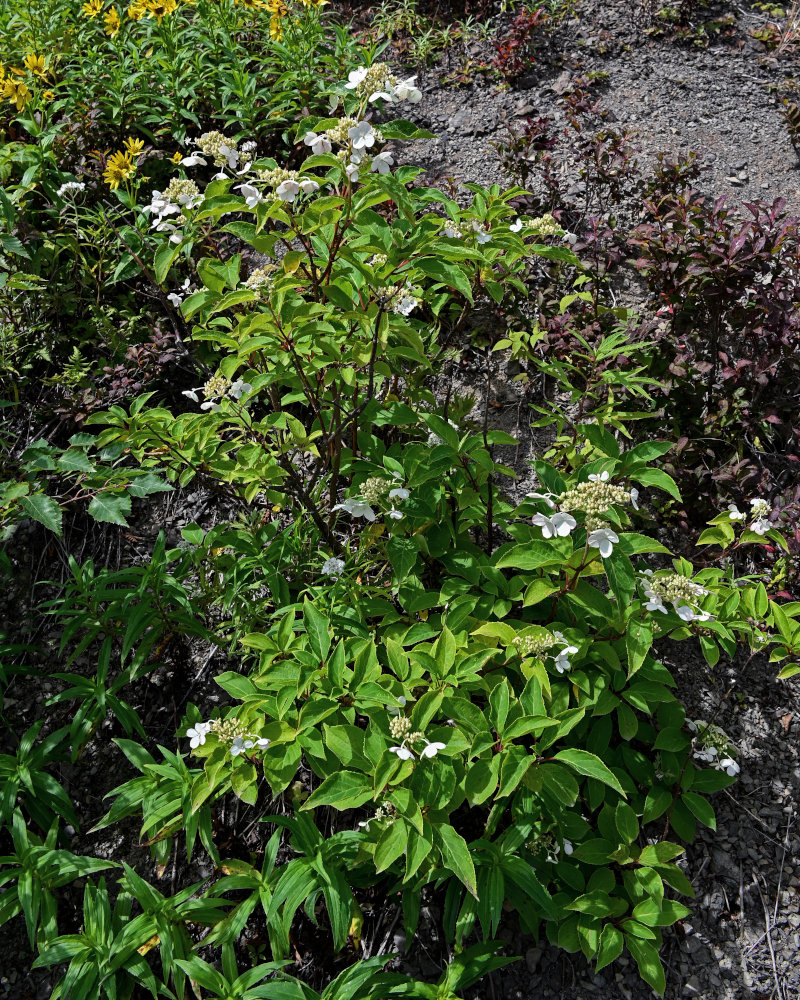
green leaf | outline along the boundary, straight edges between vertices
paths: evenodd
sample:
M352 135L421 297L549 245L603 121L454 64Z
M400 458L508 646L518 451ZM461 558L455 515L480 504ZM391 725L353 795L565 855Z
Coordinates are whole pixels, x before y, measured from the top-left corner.
M88 512L96 521L112 523L127 527L126 516L130 514L131 508L131 497L126 493L113 493L107 492L99 494L93 498L88 507Z
M614 818L617 829L623 842L630 845L637 838L639 831L639 824L635 812L626 802L620 801L616 806Z
M319 612L309 601L305 598L303 615L311 649L321 661L325 660L330 649L331 642L328 619Z
M467 843L464 839L452 826L446 824L439 827L437 831L444 862L466 887L469 893L477 899L477 893L476 876L474 866Z
M20 498L19 503L28 516L41 523L60 537L62 533L62 514L61 507L55 499L45 494L36 494Z
M160 285L164 283L172 265L181 250L181 244L176 245L171 242L167 242L159 247L155 254L154 263L154 272L157 283Z
M713 808L707 800L700 795L691 791L682 794L682 801L696 819L704 825L716 831L716 820Z
M595 967L597 972L607 966L617 959L623 950L623 934L614 926L608 923L603 929L601 935L599 948Z
M596 755L580 749L565 749L556 754L554 758L566 764L578 773L598 780L615 790L624 798L626 798L624 790L613 773Z
M625 933L625 939L627 947L637 964L641 976L659 995L663 995L666 987L665 974L659 956L657 947L629 933Z
M653 627L650 621L633 618L629 621L626 631L626 648L628 659L628 678L632 677L641 667L652 645L653 639Z
M405 851L408 840L408 830L402 818L398 817L390 821L381 834L376 847L374 859L376 872L380 873L389 867Z
M372 782L366 775L351 771L343 770L334 773L324 780L320 786L315 790L302 806L302 810L308 810L323 805L329 805L339 810L357 808L373 797Z

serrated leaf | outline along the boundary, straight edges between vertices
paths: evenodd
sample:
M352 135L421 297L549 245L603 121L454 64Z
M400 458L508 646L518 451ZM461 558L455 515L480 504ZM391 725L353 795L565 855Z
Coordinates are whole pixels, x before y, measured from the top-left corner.
M62 533L62 514L61 507L55 499L45 494L36 494L29 496L21 497L18 502L21 508L32 518L41 523L60 537Z
M128 526L126 518L131 512L131 500L128 494L101 493L94 497L89 505L88 512L96 521L116 524L127 527Z

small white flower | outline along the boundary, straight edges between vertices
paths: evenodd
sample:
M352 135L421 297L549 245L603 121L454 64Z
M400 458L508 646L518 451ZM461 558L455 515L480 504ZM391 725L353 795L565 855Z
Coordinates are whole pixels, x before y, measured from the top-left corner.
M644 606L647 611L658 611L665 614L668 613L668 608L664 605L661 597L651 592L647 594L648 599Z
M573 853L574 849L573 843L569 840L565 838L563 842L563 850L566 855L570 855Z
M229 388L228 393L231 397L237 400L243 395L251 391L253 387L252 384L245 382L238 378Z
M221 408L219 404L213 401L204 401L200 406L200 410L207 411L218 412Z
M220 144L219 151L220 155L225 157L228 163L228 165L232 170L236 167L239 161L239 154L237 150L232 148L226 144Z
M545 494L538 492L533 492L526 495L530 499L541 500L545 502L551 509L555 510L555 504L552 498L554 494Z
M510 230L516 233L520 232L525 226L525 224L522 219L518 217L515 222L510 225Z
M411 750L404 746L398 746L394 747L390 747L389 751L396 754L400 760L407 760L414 759L414 755Z
M190 748L195 749L199 746L204 745L207 736L211 729L211 724L206 722L200 722L193 727L188 729L186 735L190 740Z
M428 447L434 447L445 444L444 440L438 435L434 432L430 432L427 439L427 443Z
M337 557L331 557L326 559L322 566L321 571L324 575L339 576L344 572L345 566L345 561Z
M260 749L266 749L270 745L270 741L268 738L260 737L255 739L255 743L256 747Z
M350 71L348 75L348 81L344 85L346 89L353 90L357 88L366 78L368 74L368 70L367 67L361 66L354 70Z
M237 736L233 741L230 748L230 752L233 757L236 757L244 753L248 749L252 748L253 744L251 740L247 740L243 737Z
M276 189L277 196L284 202L293 202L301 190L300 184L296 181L291 179L286 179Z
M600 474L590 474L587 479L592 482L604 482L608 481L609 477L609 473L607 470L603 470Z
M396 520L400 520L404 517L403 513L399 511L393 507L387 514L390 519Z
M630 491L630 497L631 503L634 509L637 510L639 509L638 499L639 497L639 493L638 489L634 487Z
M357 150L371 148L374 144L376 140L375 134L371 124L366 121L362 121L348 129L348 135L351 140L353 148Z
M265 200L257 188L250 184L242 184L237 186L245 200L248 208L253 209Z
M384 151L374 156L372 160L371 169L373 172L377 172L382 175L386 175L390 173L394 160L391 153Z
M733 521L741 521L746 519L747 515L739 510L737 504L732 502L728 506L729 518Z
M532 523L537 526L541 527L543 538L548 539L558 536L561 537L567 537L577 525L575 518L571 514L558 512L549 517L540 513L535 514L532 519Z
M472 228L476 235L477 243L481 245L491 241L491 235L478 220L472 220Z
M356 518L362 517L371 522L376 521L376 516L375 512L371 506L365 502L355 499L349 499L342 503L335 505L332 509L333 511L342 510Z
M695 620L696 616L695 610L688 605L679 602L675 604L673 601L673 605L678 616L683 621L689 623Z
M408 489L401 487L396 487L389 491L388 496L390 500L396 499L405 500L410 496L410 492Z
M579 648L572 645L567 645L555 655L554 660L555 667L559 673L565 673L571 669L571 662L569 657L576 654Z
M437 755L438 751L446 748L446 745L440 742L429 742L426 740L426 745L420 752L420 758L431 758Z
M771 526L769 520L765 518L758 518L750 524L750 530L759 535L764 535L769 531Z
M397 701L399 707L391 706L388 709L389 714L394 716L398 716L405 707L407 703L407 698L404 696L398 696Z
M313 131L309 131L304 138L304 144L311 147L312 154L319 155L325 153L330 153L332 150L332 145L330 139L325 135L319 135Z
M359 179L359 170L357 164L351 162L346 166L345 171L347 177L351 183L356 183Z
M311 178L302 178L299 182L300 189L303 194L311 194L319 189L319 183Z
M613 546L619 541L619 537L611 528L598 528L588 534L588 541L591 546L598 548L602 557L607 558L612 554Z
M719 760L718 766L720 770L724 770L729 776L734 777L740 773L740 768L738 763L731 757L724 757Z
M394 85L392 89L392 101L397 102L406 100L413 104L419 103L422 97L422 92L415 86L416 74Z
M693 757L698 760L708 763L714 763L717 757L717 751L715 747L701 747L693 750Z
M190 390L185 390L181 393L194 402L199 404L200 399L197 393L200 390L188 389Z
M198 154L194 154L181 158L180 164L182 167L205 166L207 163L206 159Z

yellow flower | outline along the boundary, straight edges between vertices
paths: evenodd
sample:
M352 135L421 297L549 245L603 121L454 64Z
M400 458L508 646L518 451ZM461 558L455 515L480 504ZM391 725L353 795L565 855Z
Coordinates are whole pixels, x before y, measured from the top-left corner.
M45 90L42 95L43 100L48 101L54 100L55 96L54 92L50 90Z
M282 18L288 13L288 9L284 1L285 0L265 0L264 6L273 13L274 17Z
M183 158L182 154L178 150L172 155L171 161L175 164L180 164Z
M33 97L32 93L23 81L15 80L10 77L6 77L3 84L3 88L2 97L8 100L11 104L15 105L18 111L22 111L27 103Z
M146 15L147 11L144 0L134 0L127 9L127 15L129 19L139 21Z
M145 0L145 4L147 16L156 18L160 24L164 17L171 15L177 8L177 0Z
M131 176L135 173L136 167L129 152L117 151L109 156L106 165L104 172L104 179L109 186L111 190L116 190L122 182L126 181Z
M268 4L263 0L235 0L235 4L238 6L242 6L251 10L268 9Z
M271 39L275 41L281 41L283 36L282 19L279 15L273 14L270 23L270 27L269 31Z
M87 0L82 6L82 11L85 17L92 19L96 17L101 13L103 4L102 5L102 0Z
M126 152L130 157L137 157L142 152L145 144L143 140L128 137L123 144Z
M111 38L115 38L121 28L121 19L116 7L111 7L104 16L104 29L106 34Z
M34 74L41 77L45 76L45 60L43 56L38 56L33 53L30 53L25 57L24 64L29 71Z

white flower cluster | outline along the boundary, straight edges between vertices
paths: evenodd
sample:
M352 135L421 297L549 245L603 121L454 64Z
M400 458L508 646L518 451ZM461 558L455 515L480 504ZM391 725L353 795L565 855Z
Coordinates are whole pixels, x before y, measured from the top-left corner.
M276 265L266 265L266 266L254 269L244 282L245 287L262 295L269 295L272 289L274 283L273 274L277 269Z
M563 853L568 856L574 852L574 844L565 837L561 843L553 833L540 834L526 842L526 847L535 855L543 855L546 861L553 864L557 863L563 846Z
M57 196L61 198L83 192L86 187L85 183L76 181L69 181L62 184L57 191Z
M249 732L243 724L234 718L225 720L213 720L209 722L200 722L188 729L186 735L190 740L190 748L193 750L205 744L206 738L212 733L217 736L221 743L227 744L233 757L243 754L252 749L266 749L270 744L270 740Z
M172 304L175 309L179 309L184 299L191 291L191 279L187 277L178 291L169 293L166 297L168 301Z
M511 641L517 648L521 657L532 656L537 656L547 652L557 645L561 647L558 651L549 654L553 658L556 669L559 673L565 673L571 669L570 657L575 655L579 648L571 644L559 630L536 636L517 636Z
M750 516L754 519L749 526L750 530L760 535L764 535L772 527L768 517L772 511L771 505L762 498L754 498L750 500L751 511ZM728 508L730 521L743 521L747 519L747 514L740 511L735 503L729 503Z
M357 96L361 98L367 97L370 102L382 99L390 103L397 103L405 101L416 105L421 100L422 94L415 84L416 75L400 81L391 73L387 63L380 62L368 67L359 67L349 73L345 88L356 92Z
M684 622L700 622L712 620L712 616L697 607L698 599L708 594L708 590L690 579L679 574L669 572L656 574L650 569L643 571L640 580L646 601L644 607L648 610L669 613L665 602L670 603L677 614Z
M359 821L358 826L363 829L368 829L371 822L379 822L386 819L393 820L397 817L397 811L395 806L390 802L386 802L377 808L373 816L369 819L365 821Z
M735 750L729 738L720 728L700 720L689 720L686 727L695 734L693 754L694 759L710 764L717 769L725 771L729 776L734 777L740 773L740 768L735 759Z
M204 200L196 183L192 180L173 177L164 193L153 189L150 205L145 207L143 211L152 215L151 228L158 232L170 232L170 242L179 243L183 237L180 227L176 222L166 221L168 216L179 215L178 223L185 224L188 220L183 214L184 210L197 208Z
M346 564L343 559L336 557L331 557L325 560L321 568L321 571L323 575L338 577L344 572Z
M182 394L194 402L199 402L198 392L203 392L206 400L200 405L201 410L219 411L220 405L215 401L218 399L231 398L238 401L241 396L252 390L252 385L240 379L233 381L222 375L214 375L203 386L196 389L184 390Z
M389 725L390 736L394 739L400 741L399 745L390 747L389 751L397 755L400 760L410 760L415 759L415 753L406 745L410 743L417 743L422 742L426 745L418 752L420 759L435 757L439 751L446 748L445 743L428 741L421 732L412 732L410 719L398 715L391 719Z
M377 518L377 514L372 505L378 502L385 495L392 505L387 513L388 517L394 520L401 520L403 516L402 512L396 509L395 501L405 501L410 495L410 491L404 487L392 483L379 477L370 477L362 485L360 498L350 498L332 507L333 511L341 510L355 518L364 518L369 522L374 522ZM392 473L396 481L400 480L400 473Z
M409 292L399 285L387 286L382 290L382 296L389 305L391 312L407 317L421 304L421 300Z
M568 511L577 510L585 512L589 545L598 549L602 558L607 558L612 554L613 546L619 542L619 537L612 527L597 516L605 513L614 505L631 505L637 510L639 493L636 488L628 489L610 483L608 470L595 474L590 474L587 481L579 483L572 489L557 497L553 494L535 492L527 495L531 499L544 501L554 513L550 514L536 513L531 522L541 528L543 538L566 537L577 527L578 522ZM557 504L562 509L556 512Z
M298 171L291 171L284 168L273 169L256 171L258 179L267 185L275 189L275 193L280 200L286 202L292 202L301 194L312 194L319 189L319 184L314 178L302 176ZM254 185L247 183L238 186L244 197L248 208L254 208L265 199Z
M240 153L236 141L228 138L218 131L203 133L197 141L197 147L202 155L194 154L181 160L181 166L188 167L198 165L206 165L207 161L204 157L209 157L216 166L227 166L232 170L237 168L240 158Z
M468 223L458 223L448 220L443 229L444 236L453 239L462 239L468 236L475 235L477 243L481 245L491 241L491 234L479 220L473 219Z

